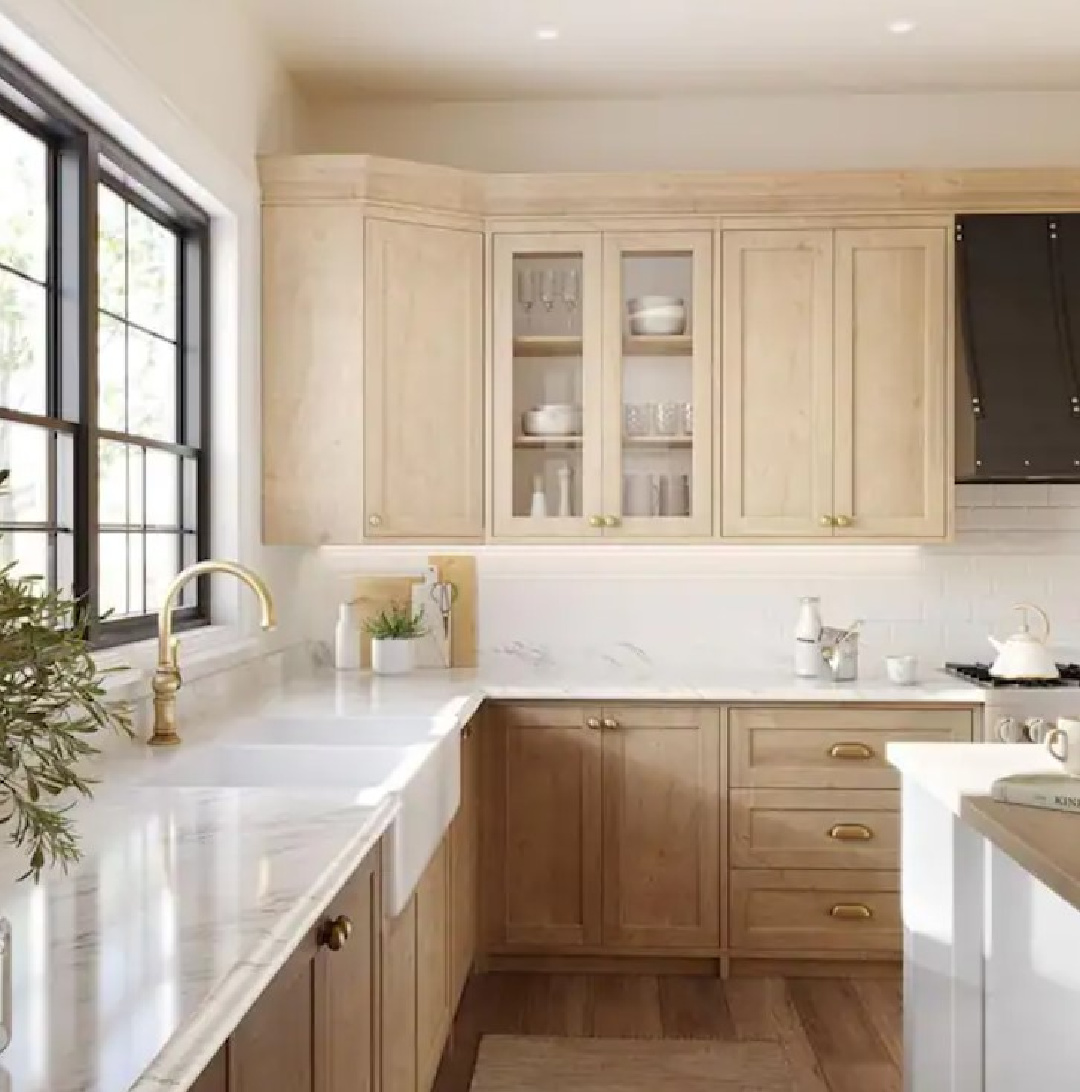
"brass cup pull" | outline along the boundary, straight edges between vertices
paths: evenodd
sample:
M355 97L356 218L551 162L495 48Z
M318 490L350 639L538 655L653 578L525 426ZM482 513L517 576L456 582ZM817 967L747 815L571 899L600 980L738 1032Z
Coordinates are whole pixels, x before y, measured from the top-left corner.
M828 832L828 837L835 840L850 842L871 840L874 836L873 831L864 824L852 823L840 823L831 827Z
M841 528L848 528L852 526L853 522L851 517L845 515L841 515L834 518L834 526Z
M874 750L866 744L859 742L851 743L836 743L828 749L828 756L835 759L850 760L866 760L874 757Z
M342 915L325 923L320 929L318 939L319 944L335 952L341 950L350 938L353 927L352 921L346 915Z
M832 906L828 913L833 919L850 921L861 920L870 920L873 916L873 912L870 907L860 903L840 903Z
M605 522L603 517L594 515L588 518L588 523L591 528L599 528L603 527Z
M822 515L819 520L820 525L825 528L830 528L836 526L837 522L835 518L829 515Z
M371 528L379 528L382 523L381 517L377 514L373 514L368 517L368 523Z
M613 730L619 728L619 724L614 718L603 718L602 725L604 729Z
M601 728L601 723L599 719L595 717L589 717L586 721L586 727L593 730L597 730Z

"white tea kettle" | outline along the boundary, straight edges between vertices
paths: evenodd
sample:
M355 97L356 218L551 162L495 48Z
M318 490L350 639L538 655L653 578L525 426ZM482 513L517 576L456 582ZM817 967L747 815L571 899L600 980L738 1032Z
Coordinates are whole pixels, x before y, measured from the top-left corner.
M1048 618L1043 610L1033 604L1022 604L1013 608L1021 613L1022 619L1020 629L1003 642L990 635L988 639L997 651L998 655L990 669L990 674L995 677L1008 680L1031 679L1055 679L1059 677L1057 665L1046 646L1050 630ZM1043 633L1040 638L1031 632L1028 625L1028 612L1034 612L1042 619Z

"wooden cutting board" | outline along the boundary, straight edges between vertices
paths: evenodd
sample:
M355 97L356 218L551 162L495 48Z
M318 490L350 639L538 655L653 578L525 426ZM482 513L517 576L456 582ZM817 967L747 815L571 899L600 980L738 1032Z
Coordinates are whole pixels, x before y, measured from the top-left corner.
M470 555L432 555L426 561L438 570L440 580L452 582L458 590L453 607L451 637L451 667L475 667L477 660L477 587L475 558ZM361 627L366 620L395 603L410 605L413 586L423 582L423 577L418 575L360 576L354 584L354 598L359 607ZM361 667L370 668L370 637L364 632L361 639Z

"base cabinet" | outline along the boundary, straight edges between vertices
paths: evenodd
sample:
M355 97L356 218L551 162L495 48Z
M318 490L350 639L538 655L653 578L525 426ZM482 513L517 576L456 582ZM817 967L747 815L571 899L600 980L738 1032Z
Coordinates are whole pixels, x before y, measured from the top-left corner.
M480 745L484 715L480 712L462 730L461 783L461 803L450 829L450 958L451 1008L456 1009L476 958L478 937L479 853L480 824L479 807Z

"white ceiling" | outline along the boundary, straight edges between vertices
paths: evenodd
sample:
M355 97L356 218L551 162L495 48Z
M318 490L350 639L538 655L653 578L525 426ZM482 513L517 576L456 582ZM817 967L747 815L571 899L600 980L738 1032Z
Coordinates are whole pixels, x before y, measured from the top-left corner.
M376 96L422 98L624 97L715 92L1080 88L1080 0L243 0L266 30L285 64L304 80ZM556 26L560 33L556 41L538 41L534 33L539 26ZM892 34L887 27L900 19L916 23L907 35Z

